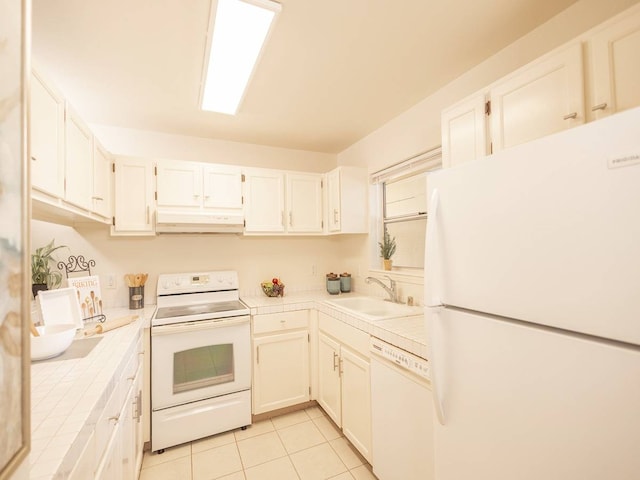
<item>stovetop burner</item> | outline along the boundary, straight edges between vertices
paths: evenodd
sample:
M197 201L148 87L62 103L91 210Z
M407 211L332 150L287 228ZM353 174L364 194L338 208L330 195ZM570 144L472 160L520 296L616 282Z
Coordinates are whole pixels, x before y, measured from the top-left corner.
M160 275L158 279L157 296L157 310L152 320L152 327L164 325L230 317L249 315L249 308L239 300L238 279L237 271L215 271L213 272L204 272Z

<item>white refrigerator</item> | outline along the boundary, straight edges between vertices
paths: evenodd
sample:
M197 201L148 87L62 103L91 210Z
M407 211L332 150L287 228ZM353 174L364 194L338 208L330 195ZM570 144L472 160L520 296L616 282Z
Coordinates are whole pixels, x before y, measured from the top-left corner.
M635 109L427 176L429 209L425 262L425 310L435 412L435 480L640 480L640 109Z

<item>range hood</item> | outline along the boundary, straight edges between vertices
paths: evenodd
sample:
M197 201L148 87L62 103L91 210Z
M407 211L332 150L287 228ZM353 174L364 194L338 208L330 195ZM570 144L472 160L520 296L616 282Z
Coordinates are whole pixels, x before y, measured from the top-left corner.
M184 212L166 211L158 210L156 218L156 233L239 233L243 231L244 225L244 217L242 213L195 212Z

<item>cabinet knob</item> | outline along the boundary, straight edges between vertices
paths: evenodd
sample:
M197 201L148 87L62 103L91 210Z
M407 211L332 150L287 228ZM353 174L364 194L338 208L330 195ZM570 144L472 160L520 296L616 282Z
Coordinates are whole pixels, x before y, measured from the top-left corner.
M607 103L605 102L594 106L593 106L591 110L595 112L595 111L599 110L603 110L607 108Z
M577 118L578 115L577 112L573 112L573 113L568 114L563 117L564 120L574 119Z
M33 161L37 161L37 158L35 156L31 156L31 160Z

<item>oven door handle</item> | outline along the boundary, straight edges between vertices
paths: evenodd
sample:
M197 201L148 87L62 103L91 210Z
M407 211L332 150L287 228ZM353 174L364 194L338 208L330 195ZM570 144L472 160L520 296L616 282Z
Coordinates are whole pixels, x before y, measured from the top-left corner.
M246 315L247 316L234 317L221 319L207 320L157 326L151 328L151 335L153 336L184 333L220 328L249 323L250 316Z

